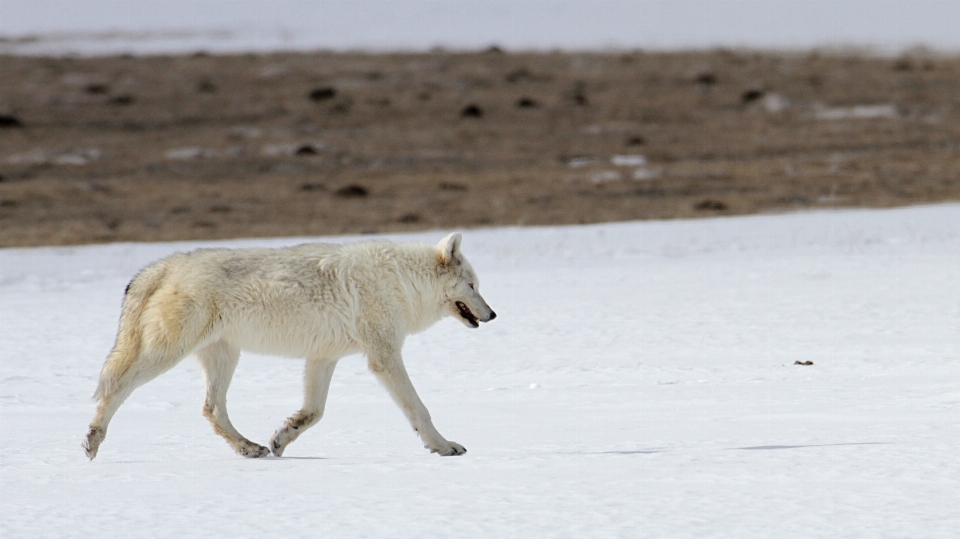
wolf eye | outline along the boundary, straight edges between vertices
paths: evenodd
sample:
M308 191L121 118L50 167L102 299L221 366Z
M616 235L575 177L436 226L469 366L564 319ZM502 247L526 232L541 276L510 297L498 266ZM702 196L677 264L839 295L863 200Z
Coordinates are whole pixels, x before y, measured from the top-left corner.
M468 287L469 286L471 290L475 290L474 284L472 283L468 283Z

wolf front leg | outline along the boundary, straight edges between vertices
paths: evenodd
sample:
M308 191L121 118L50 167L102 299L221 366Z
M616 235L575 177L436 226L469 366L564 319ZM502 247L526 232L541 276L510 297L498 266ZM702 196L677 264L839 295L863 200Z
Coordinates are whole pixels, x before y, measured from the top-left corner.
M467 451L462 445L446 440L433 425L429 412L419 397L405 369L399 349L392 346L388 346L367 353L370 368L385 386L393 399L405 414L411 425L421 438L426 448L443 456L461 455Z

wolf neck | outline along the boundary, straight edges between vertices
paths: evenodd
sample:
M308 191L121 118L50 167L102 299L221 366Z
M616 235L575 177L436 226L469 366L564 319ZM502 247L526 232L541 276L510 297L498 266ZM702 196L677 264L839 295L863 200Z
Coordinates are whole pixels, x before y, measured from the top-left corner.
M398 254L403 258L407 258L407 262L399 264L407 274L399 276L398 283L405 301L406 329L408 333L418 333L428 328L440 320L444 315L443 303L444 297L442 282L439 278L439 269L436 263L436 250L431 246L403 246Z
M424 245L422 252L418 253L417 276L408 291L409 319L409 332L418 333L437 323L444 316L443 301L443 289L438 274L436 251L433 247Z

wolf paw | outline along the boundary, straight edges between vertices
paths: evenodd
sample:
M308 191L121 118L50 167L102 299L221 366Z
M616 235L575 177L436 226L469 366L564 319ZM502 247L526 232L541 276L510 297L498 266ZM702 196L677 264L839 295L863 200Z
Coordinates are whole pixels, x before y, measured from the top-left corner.
M437 447L431 447L431 452L436 453L442 456L456 456L461 455L467 452L466 448L459 444L454 442L446 442L446 443Z
M81 444L81 446L84 450L87 457L92 460L96 457L99 446L102 442L105 436L105 430L91 427L85 439Z
M261 446L250 441L248 444L241 445L236 448L236 452L243 457L252 458L258 458L270 455L271 451L267 447Z
M81 443L81 447L84 449L85 453L89 460L93 460L96 456L98 451L98 447L92 446L89 440L85 440L85 441Z
M281 457L285 449L286 443L281 442L282 430L278 430L275 434L270 441L270 450L275 457Z

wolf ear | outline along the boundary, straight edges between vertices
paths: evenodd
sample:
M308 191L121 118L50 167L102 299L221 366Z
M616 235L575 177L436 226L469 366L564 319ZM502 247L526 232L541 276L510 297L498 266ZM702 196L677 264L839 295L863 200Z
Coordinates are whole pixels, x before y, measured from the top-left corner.
M437 246L444 260L449 263L456 263L461 257L460 248L462 237L460 233L451 233L440 241Z

